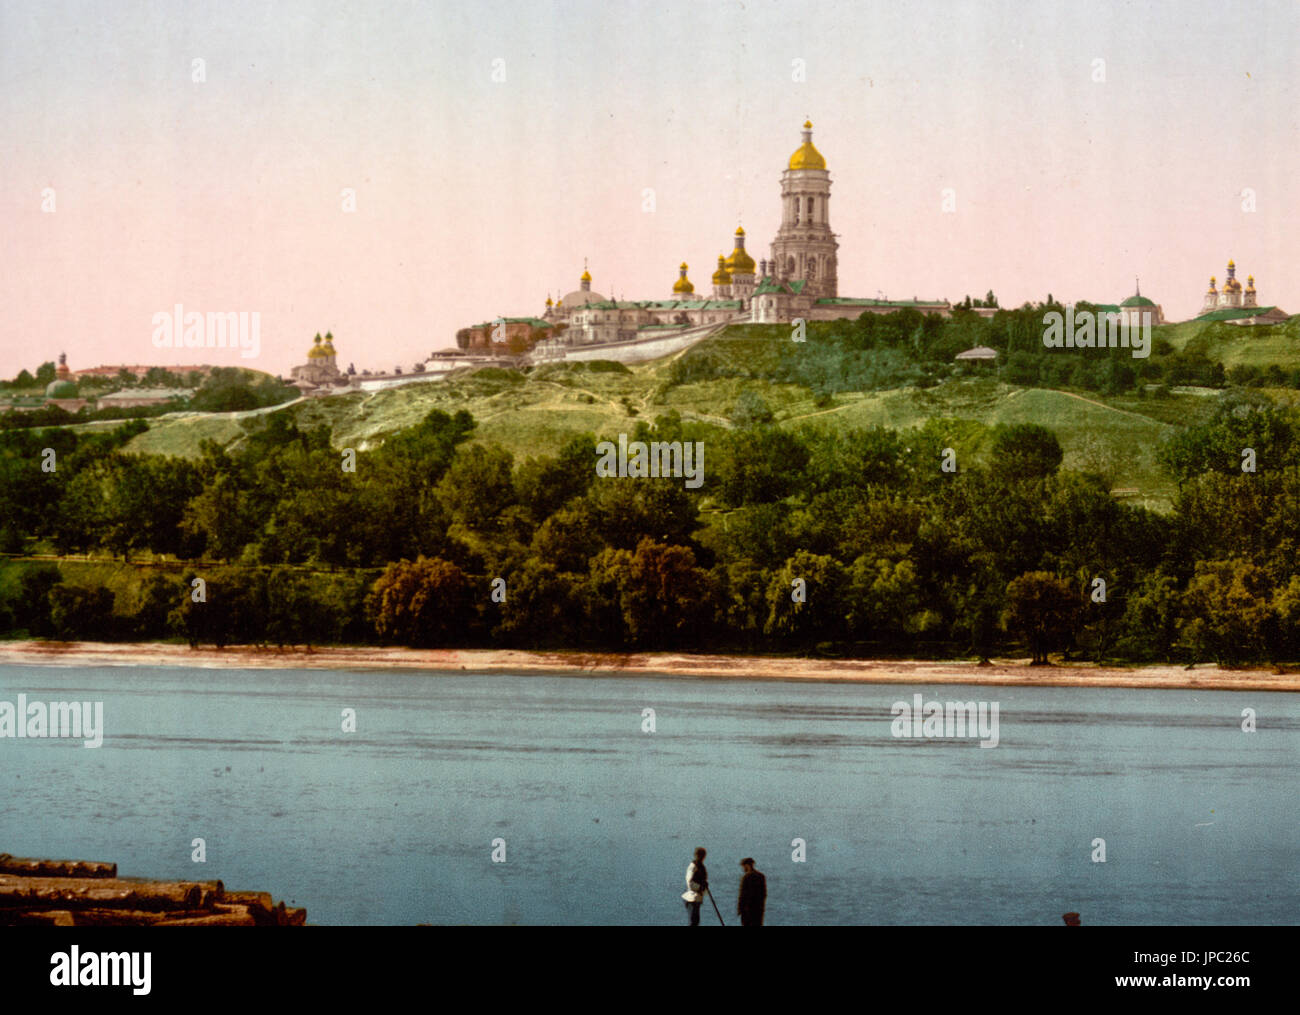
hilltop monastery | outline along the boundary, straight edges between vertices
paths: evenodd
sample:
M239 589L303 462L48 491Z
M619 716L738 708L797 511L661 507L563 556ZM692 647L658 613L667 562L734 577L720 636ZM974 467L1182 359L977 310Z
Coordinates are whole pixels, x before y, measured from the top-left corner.
M456 341L462 350L499 350L519 354L541 345L537 352L554 354L566 348L628 342L662 336L666 332L724 323L784 323L799 317L809 321L859 317L865 311L886 314L905 307L948 315L952 309L947 300L890 300L841 297L838 292L837 241L829 219L831 181L825 158L812 143L812 122L804 122L801 145L792 153L780 180L781 224L769 247L769 256L756 261L746 249L745 229L736 228L730 255L719 254L708 294L696 290L685 261L678 266L678 274L663 297L633 301L613 300L592 289L590 271L583 269L578 288L554 302L548 297L541 317L503 318L459 330Z

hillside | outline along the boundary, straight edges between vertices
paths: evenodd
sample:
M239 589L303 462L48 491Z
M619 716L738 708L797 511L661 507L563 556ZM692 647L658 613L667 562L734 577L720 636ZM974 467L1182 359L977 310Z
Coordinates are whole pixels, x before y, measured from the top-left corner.
M742 392L753 392L772 410L777 425L856 428L880 425L903 430L935 417L965 420L991 427L1001 423L1037 423L1055 430L1066 453L1065 467L1106 464L1117 488L1128 490L1136 501L1160 510L1167 509L1173 484L1156 466L1154 455L1162 436L1178 425L1205 418L1214 399L1209 389L1177 389L1164 397L1104 396L1095 393L1020 387L997 381L994 376L944 378L930 386L816 395L805 386L772 381L776 335L767 327L735 328L682 354L646 364L576 363L547 365L520 372L491 368L461 371L444 381L417 383L388 390L301 401L285 408L299 426L329 426L335 447L369 448L420 420L432 409L467 410L478 420L475 442L502 444L518 459L556 451L572 435L587 431L611 434L629 429L635 421L675 410L684 417L727 427ZM251 423L244 414L186 414L157 418L129 450L195 457L204 438L236 447ZM1296 321L1243 341L1242 331L1222 325L1160 329L1177 346L1207 331L1224 356L1244 362L1261 354L1260 350L1289 348ZM717 377L674 384L674 363L685 355L708 361Z

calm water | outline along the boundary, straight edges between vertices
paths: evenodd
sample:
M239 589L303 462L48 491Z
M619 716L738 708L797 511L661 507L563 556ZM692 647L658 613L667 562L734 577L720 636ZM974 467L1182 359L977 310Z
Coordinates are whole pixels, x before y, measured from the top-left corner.
M721 682L655 677L525 676L377 672L0 667L0 700L102 699L107 737L97 751L72 741L0 739L0 850L23 856L115 860L124 876L221 879L232 888L264 890L303 907L317 924L682 923L683 876L693 846L704 845L722 915L732 924L740 856L753 855L768 878L768 924L1059 924L1062 911L1079 910L1086 924L1155 923L1292 924L1299 895L1300 700L1285 694ZM974 740L899 740L890 735L890 705L919 691L928 699L1000 702L1000 746L982 750ZM1240 732L1242 708L1257 709L1259 733ZM207 865L189 861L194 837L207 839ZM340 731L343 708L357 709L357 733ZM491 863L492 840L506 840L506 864ZM790 860L795 837L807 841L807 862ZM1106 863L1089 860L1096 837L1106 839ZM657 732L640 731L646 707L656 709Z

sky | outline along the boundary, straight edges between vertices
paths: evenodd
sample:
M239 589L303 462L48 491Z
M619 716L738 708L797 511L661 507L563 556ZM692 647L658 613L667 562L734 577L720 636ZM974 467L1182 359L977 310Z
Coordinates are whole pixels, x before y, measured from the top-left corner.
M386 371L455 344L456 328L498 317L541 314L545 300L575 289L586 258L597 292L626 299L665 299L684 259L699 293L742 223L752 257L764 257L780 220L779 181L806 116L832 176L831 225L838 235L840 295L961 299L994 290L1003 306L1046 298L1116 302L1140 287L1175 321L1195 316L1211 275L1223 279L1228 258L1256 279L1261 303L1300 313L1300 60L1300 6L1294 3L1094 2L608 2L89 2L0 0L0 377L66 353L72 369L120 363L241 365L287 375L319 332L332 331L341 364ZM155 348L155 313L185 311L259 313L259 352Z

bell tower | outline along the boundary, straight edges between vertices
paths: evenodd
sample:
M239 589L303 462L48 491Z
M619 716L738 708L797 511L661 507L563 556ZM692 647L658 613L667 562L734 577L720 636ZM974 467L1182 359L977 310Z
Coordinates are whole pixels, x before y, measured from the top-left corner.
M771 272L776 279L788 282L806 280L803 292L815 299L837 297L837 242L829 224L828 208L831 182L824 158L812 143L812 123L807 121L803 124L802 144L793 154L781 179L782 223L771 246Z

